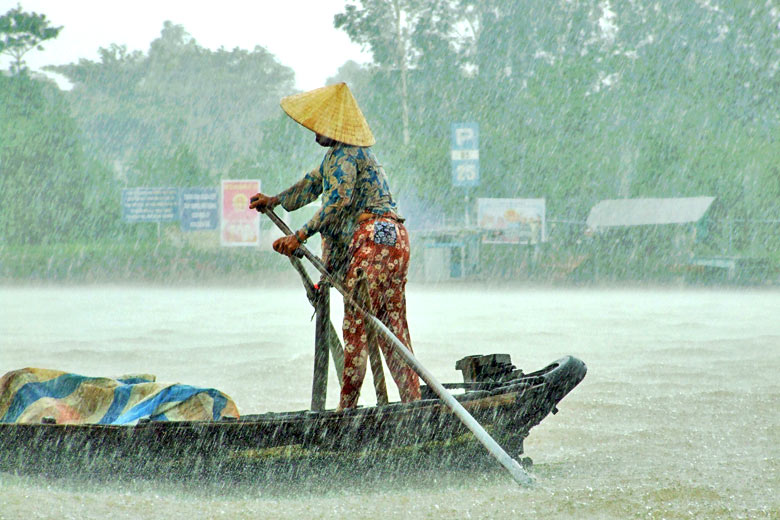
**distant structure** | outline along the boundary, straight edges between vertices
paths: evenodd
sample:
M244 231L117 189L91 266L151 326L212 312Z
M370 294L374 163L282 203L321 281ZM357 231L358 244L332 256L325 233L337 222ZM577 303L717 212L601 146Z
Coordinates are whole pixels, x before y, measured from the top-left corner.
M607 278L614 280L624 279L639 280L648 277L654 279L675 278L687 276L695 262L695 246L707 236L707 214L716 198L709 196L679 198L646 198L602 200L591 209L586 222L586 235L591 237L591 251L588 276L595 280Z
M715 197L706 196L681 198L648 198L603 200L596 204L591 210L587 219L587 229L593 232L604 231L609 228L636 226L695 223L701 220L714 201Z

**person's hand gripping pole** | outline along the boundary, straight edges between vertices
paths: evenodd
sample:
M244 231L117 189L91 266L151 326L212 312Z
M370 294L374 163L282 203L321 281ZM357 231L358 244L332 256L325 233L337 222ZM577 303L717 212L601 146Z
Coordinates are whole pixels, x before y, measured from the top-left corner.
M289 257L294 255L299 258L303 258L303 254L298 250L299 246L305 242L306 238L301 235L300 232L288 234L274 241L272 246L275 251ZM275 196L271 196L261 193L257 193L250 198L250 203L249 208L266 214L280 203L279 199Z

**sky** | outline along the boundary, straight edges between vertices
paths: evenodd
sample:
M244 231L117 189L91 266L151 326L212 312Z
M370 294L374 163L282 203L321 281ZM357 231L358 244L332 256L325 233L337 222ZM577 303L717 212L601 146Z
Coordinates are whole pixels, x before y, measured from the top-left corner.
M81 58L98 61L98 49L113 44L126 45L129 50L148 52L149 44L158 37L166 20L182 26L203 48L216 49L220 47L252 50L257 45L264 47L282 63L295 71L296 87L301 90L310 90L324 85L327 78L335 75L339 67L350 59L363 64L371 60L370 54L351 41L344 32L333 27L333 16L344 10L345 0L104 0L0 0L0 16L20 4L23 11L45 14L51 26L63 27L57 38L44 43L44 50L32 50L25 55L25 61L31 70L40 70L43 66L75 63ZM0 59L0 68L7 69L11 60L4 54ZM326 47L333 52L321 52Z

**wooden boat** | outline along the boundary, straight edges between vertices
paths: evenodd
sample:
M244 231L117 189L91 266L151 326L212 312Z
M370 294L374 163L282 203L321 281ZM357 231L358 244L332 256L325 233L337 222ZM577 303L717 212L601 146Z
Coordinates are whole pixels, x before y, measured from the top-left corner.
M315 469L321 477L323 467L352 469L389 461L393 468L418 466L422 454L434 454L433 459L461 465L485 450L469 448L472 436L455 415L423 385L423 400L411 403L392 403L382 406L361 407L341 412L331 410L243 415L239 420L158 422L145 420L133 425L63 424L24 424L0 423L0 471L69 474L75 473L111 476L123 472L140 475L257 477L283 474L293 478L306 469ZM586 364L572 356L564 357L535 372L524 373L513 366L507 354L471 356L456 362L465 380L461 383L445 384L462 404L513 457L522 454L524 440L531 429L551 413L556 413L558 404L586 375Z
M47 473L114 476L118 471L144 476L246 477L268 481L298 477L311 469L322 482L329 475L344 470L363 480L367 468L415 469L441 462L463 468L488 458L482 446L475 453L472 432L489 430L496 441L514 458L523 453L523 440L548 414L557 412L557 404L586 376L585 363L569 355L527 375L513 366L509 354L464 357L455 364L463 376L463 382L442 385L421 375L424 368L392 333L366 309L366 288L359 283L354 293L346 291L328 272L321 260L301 245L296 251L310 260L327 282L315 285L297 256L289 259L300 276L316 315L314 372L311 410L253 415L210 421L141 421L133 425L91 424L32 424L0 423L0 471L31 471ZM342 411L324 410L328 363L331 356L340 382L344 364L342 345L330 320L329 286L333 286L374 325L367 327L370 358L378 405ZM421 386L422 399L411 403L389 403L375 337L381 332L424 379L436 387ZM293 232L269 209L266 213L287 236ZM476 428L465 426L462 414L476 418ZM445 389L461 391L455 402Z

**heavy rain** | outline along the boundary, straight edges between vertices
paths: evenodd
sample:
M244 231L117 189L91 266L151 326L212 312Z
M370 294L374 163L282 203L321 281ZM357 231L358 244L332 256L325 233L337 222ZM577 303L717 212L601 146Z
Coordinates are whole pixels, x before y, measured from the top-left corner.
M0 518L651 518L780 518L780 384L780 1L728 2L724 0L556 0L552 2L477 0L346 0L318 22L365 50L366 63L344 59L320 85L301 89L299 71L271 52L262 32L249 48L200 43L198 32L172 18L139 51L109 37L91 58L33 68L69 26L43 8L0 2L0 467ZM385 172L395 206L368 219L374 244L410 242L405 302L410 343L393 307L373 326L372 286L337 271L335 231L361 232L369 181L361 184L362 171ZM349 139L324 145L281 99L344 82L377 143L359 157L355 197L320 228L330 243L301 235L333 202L326 171L334 149L367 150ZM357 409L340 410L341 365L348 374L356 319L365 320L364 380ZM326 183L296 211L284 191L322 164ZM400 403L409 381L396 382L398 355L423 376L421 399ZM278 255L279 239L294 231L304 258ZM267 4L262 12L290 32L301 30L295 19ZM285 199L267 212L248 209L260 193ZM226 2L230 18L249 16L240 2ZM313 56L335 52L302 38ZM383 281L397 264L377 263ZM501 452L520 464L509 473ZM307 17L307 3L301 1L294 16ZM398 353L413 345L413 360Z

